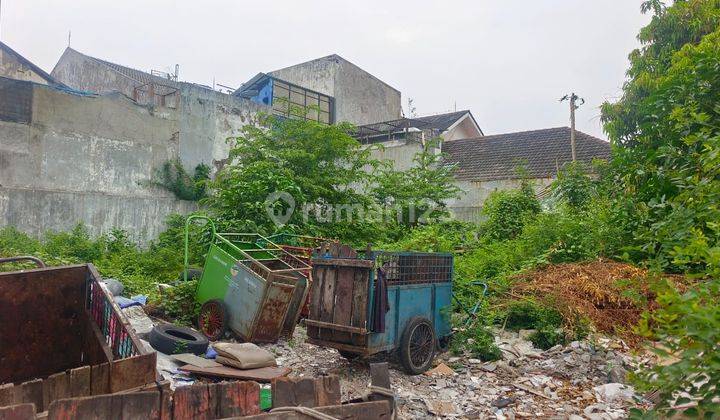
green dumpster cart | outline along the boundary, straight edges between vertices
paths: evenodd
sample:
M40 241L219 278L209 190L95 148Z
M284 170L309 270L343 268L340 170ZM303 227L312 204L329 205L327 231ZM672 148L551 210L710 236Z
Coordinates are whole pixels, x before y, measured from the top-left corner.
M281 336L292 336L308 292L308 276L311 269L309 265L263 236L249 233L216 233L213 221L203 216L193 215L186 220L186 278L187 274L187 260L188 226L193 219L202 218L208 220L212 229L212 239L196 291L196 299L202 305L198 319L198 327L211 341L220 340L228 329L244 341L258 343L276 342Z

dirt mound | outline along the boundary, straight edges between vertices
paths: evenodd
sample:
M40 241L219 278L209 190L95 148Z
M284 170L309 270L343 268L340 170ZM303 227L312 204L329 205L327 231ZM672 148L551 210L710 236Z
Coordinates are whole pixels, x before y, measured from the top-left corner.
M551 265L517 276L512 289L512 295L531 296L557 309L563 316L564 321L569 328L579 319L589 319L598 331L619 336L632 343L639 341L638 337L632 333L632 329L638 322L644 310L655 308L655 296L650 287L652 280L647 271L631 265L607 260L598 260L585 263L571 263ZM675 281L680 280L675 276L663 276L670 277Z

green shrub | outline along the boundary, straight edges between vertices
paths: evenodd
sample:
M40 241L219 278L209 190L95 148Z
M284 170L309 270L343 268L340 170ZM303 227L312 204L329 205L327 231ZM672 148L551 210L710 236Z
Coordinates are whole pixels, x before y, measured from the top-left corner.
M559 171L557 179L552 184L552 195L558 201L566 204L571 208L577 210L585 208L596 194L595 187L593 181L587 172L586 163L572 162L567 164Z
M549 349L557 345L563 345L567 343L567 339L562 329L555 328L545 325L544 325L530 335L529 339L535 347L545 350Z
M540 204L536 197L531 185L527 182L523 182L521 188L516 190L502 190L491 193L483 205L483 214L487 217L486 221L482 224L482 232L489 238L501 240L504 239L512 239L521 232L526 222L540 212L541 209Z
M476 239L476 226L470 223L457 221L450 221L450 222L422 225L413 228L406 232L401 239L396 242L378 245L378 249L391 250L413 251L430 252L452 252L464 246L471 246Z
M107 246L105 237L101 237L95 240L90 237L87 227L82 224L78 224L69 232L49 232L45 234L42 249L46 254L70 258L79 262L95 262L100 259L105 251Z
M509 330L532 329L539 330L543 328L559 328L562 324L562 315L555 309L541 304L533 300L515 300L510 303L504 314L504 326Z
M198 281L193 279L186 282L180 282L174 287L168 290L165 295L161 297L160 303L158 307L164 316L173 319L176 323L189 326L194 324L197 319L201 305L196 301L195 297Z
M11 226L8 226L0 229L0 256L9 256L23 253L32 255L36 253L40 248L41 243L37 240L30 237L24 233Z
M654 417L670 418L677 412L670 407L692 402L679 393L687 393L697 402L697 406L684 411L683 414L688 417L716 418L720 413L720 403L713 400L720 392L720 307L717 303L720 298L720 280L714 279L701 284L685 293L680 293L668 284L661 285L657 299L660 309L646 315L640 325L639 331L649 338L660 342L661 346L653 346L653 351L661 358L673 362L649 367L633 377L635 383L641 391L659 391L660 403L648 414Z
M210 179L210 167L202 162L195 167L193 175L190 175L185 169L179 160L169 160L157 171L156 178L151 184L162 187L174 193L177 198L182 200L197 201L207 196L207 184Z

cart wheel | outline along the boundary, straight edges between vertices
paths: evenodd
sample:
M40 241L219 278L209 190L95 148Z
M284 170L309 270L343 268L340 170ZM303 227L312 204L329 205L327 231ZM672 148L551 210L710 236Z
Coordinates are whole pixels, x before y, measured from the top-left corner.
M402 335L399 351L399 356L401 364L406 372L413 375L419 374L425 371L430 367L435 353L436 343L436 339L434 329L431 323L426 319L422 317L416 317L409 320Z
M227 329L228 319L226 308L222 301L214 299L206 302L202 305L198 318L198 327L203 334L211 341L216 341L223 337Z

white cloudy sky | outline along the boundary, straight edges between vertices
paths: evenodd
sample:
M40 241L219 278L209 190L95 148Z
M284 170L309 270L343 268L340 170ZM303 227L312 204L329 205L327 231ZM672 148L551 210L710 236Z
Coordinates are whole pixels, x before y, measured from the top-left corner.
M251 1L235 0L1 0L0 39L49 72L67 44L68 31L72 31L71 47L87 54L143 70L169 70L180 64L180 79L210 85L215 81L235 87L261 71L268 71L336 52L402 91L404 104L411 97L420 115L470 108L486 134L568 125L568 106L557 102L562 95L574 90L588 101L578 112L578 129L604 138L599 119L599 104L619 96L627 64L627 54L637 46L636 33L650 19L639 12L641 0L475 0L437 1L415 0L314 1L280 0Z

